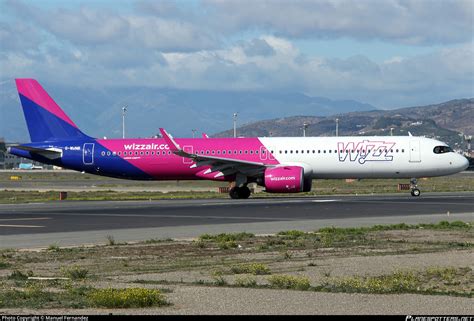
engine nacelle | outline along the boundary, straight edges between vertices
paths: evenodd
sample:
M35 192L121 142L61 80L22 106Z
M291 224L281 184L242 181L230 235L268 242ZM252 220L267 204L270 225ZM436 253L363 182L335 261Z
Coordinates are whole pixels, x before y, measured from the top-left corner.
M266 189L266 192L273 193L296 193L301 192L305 189L304 170L301 166L283 166L281 167L269 168L265 170L264 177L264 185Z

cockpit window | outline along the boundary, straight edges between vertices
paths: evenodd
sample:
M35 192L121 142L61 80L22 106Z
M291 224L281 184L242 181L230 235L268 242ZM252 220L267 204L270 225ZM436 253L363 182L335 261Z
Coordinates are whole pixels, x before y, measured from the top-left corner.
M433 150L434 153L436 154L440 154L450 152L452 152L452 149L450 147L446 146L436 146Z

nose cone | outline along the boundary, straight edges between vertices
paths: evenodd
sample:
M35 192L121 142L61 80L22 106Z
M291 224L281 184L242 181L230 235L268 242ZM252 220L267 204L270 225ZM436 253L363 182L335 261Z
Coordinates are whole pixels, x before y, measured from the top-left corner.
M458 164L457 169L458 167L459 171L463 171L467 169L469 166L469 162L467 158L461 155L458 155L457 166Z

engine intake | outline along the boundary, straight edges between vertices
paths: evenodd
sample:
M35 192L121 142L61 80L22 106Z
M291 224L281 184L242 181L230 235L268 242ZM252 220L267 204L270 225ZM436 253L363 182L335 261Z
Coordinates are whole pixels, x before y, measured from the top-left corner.
M264 175L264 185L266 189L266 192L273 193L296 193L301 192L305 190L304 169L299 166L281 166L283 167L278 167L266 169Z

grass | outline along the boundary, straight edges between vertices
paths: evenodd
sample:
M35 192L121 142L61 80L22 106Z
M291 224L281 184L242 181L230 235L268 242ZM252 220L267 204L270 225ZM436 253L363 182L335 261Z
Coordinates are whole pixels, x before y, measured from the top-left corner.
M89 273L89 270L76 265L73 266L60 268L63 275L73 280L82 280L86 279Z
M139 288L113 289L95 289L85 286L76 287L72 286L65 286L65 289L58 291L47 291L44 284L40 282L33 282L27 284L22 290L14 289L5 289L0 291L0 308L31 308L35 309L46 308L85 308L89 307L110 308L141 308L157 306L165 306L169 305L164 295L158 290Z
M271 270L265 264L257 263L252 263L250 264L245 264L235 265L231 267L231 272L234 274L247 274L260 275L264 275L271 274Z
M253 288L257 287L258 286L257 282L255 278L250 276L240 276L235 279L234 285L238 287Z
M378 276L358 276L335 278L319 286L314 289L319 291L353 293L389 294L400 293L413 293L435 295L447 295L473 297L474 293L471 288L474 275L471 267L430 267L421 271L397 271L391 274Z
M27 280L29 276L31 276L34 274L31 272L23 273L22 271L18 270L15 269L8 277L8 279L13 280L21 281L23 280Z
M68 200L148 200L171 199L185 199L228 198L228 195L209 191L182 191L165 193L158 191L136 191L114 191L113 188L123 186L122 180L74 172L50 172L45 173L21 172L22 180L17 183L10 181L10 177L18 172L0 173L0 184L5 181L7 186L16 187L28 186L28 188L50 186L54 188L53 182L74 181L81 185L94 183L97 187L104 189L96 191L68 191ZM274 194L258 193L258 197L266 197L285 196L283 197L345 194L401 193L407 191L397 191L397 184L407 182L406 180L394 179L370 179L350 182L340 179L338 180L314 180L312 192L291 195L285 194ZM446 177L432 178L419 181L423 192L439 192L474 191L474 180L468 177L450 176ZM12 203L39 202L59 200L59 191L48 191L44 192L32 191L2 190L0 194L0 203ZM224 184L208 181L188 181L148 182L138 181L132 182L128 181L126 187L138 187L161 186L165 189L181 189L185 187L191 190L196 187L214 189Z
M112 246L114 246L116 243L114 237L112 235L108 235L106 236L107 244L107 245Z
M458 257L472 252L474 232L471 223L457 221L414 225L400 224L354 228L327 227L313 232L285 231L269 236L258 236L248 233L203 234L197 241L153 239L139 243L117 246L99 245L91 247L65 248L51 248L39 251L0 250L0 262L8 264L1 270L0 283L0 308L84 308L98 305L90 300L89 295L100 284L114 282L114 287L128 287L135 283L147 284L147 288L154 288L164 284L179 285L287 289L310 291L369 293L415 293L427 295L444 295L472 297L474 286L474 275L470 267L431 267L420 270L400 271L376 276L352 275L338 277L331 273L331 262L335 259L347 257L378 256L381 261L384 255L396 255L430 253L455 253ZM38 281L28 280L29 276L57 276L59 272L71 280ZM241 245L241 250L230 250L218 246L225 243ZM159 279L149 281L145 274L160 274ZM310 273L315 273L321 277L309 282ZM186 278L175 277L175 273L186 273ZM125 275L130 280L141 280L136 282L119 280Z
M6 269L10 267L11 265L11 264L0 259L0 270L2 269Z
M126 192L109 190L100 190L98 191L82 191L80 192L68 191L68 195L67 200L72 201L107 201L144 200L148 201L166 199L198 199L221 198L227 198L228 194L220 194L216 192L200 192L196 191L188 192L171 192L167 193L161 192L151 192L141 191L137 192L127 191ZM28 191L6 190L0 190L0 203L23 203L36 202L59 201L59 191Z
M220 243L221 242L240 241L255 237L255 235L250 233L242 232L240 233L223 233L215 235L208 234L204 234L200 236L199 235L199 240L206 241L211 241Z
M204 234L199 237L196 245L201 248L206 248L206 242L215 242L220 250L224 250L233 249L239 247L238 241L244 241L255 237L255 235L250 233L243 232L241 233L223 233L215 235L208 234Z
M306 277L287 275L272 275L267 279L270 285L270 287L280 289L306 290L307 290L311 287L309 279Z
M155 289L135 288L117 289L110 288L106 289L96 289L91 291L86 295L91 305L96 307L111 308L142 308L156 306L162 306L169 305L164 296L160 291Z
M51 252L56 252L60 251L60 247L56 244L51 244L49 245L47 250Z

